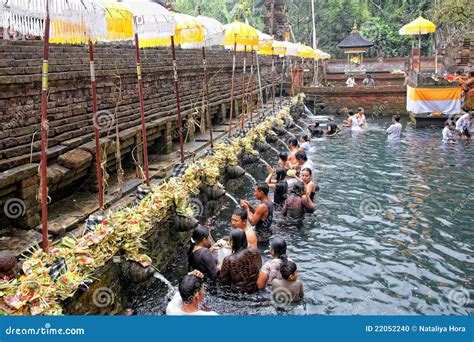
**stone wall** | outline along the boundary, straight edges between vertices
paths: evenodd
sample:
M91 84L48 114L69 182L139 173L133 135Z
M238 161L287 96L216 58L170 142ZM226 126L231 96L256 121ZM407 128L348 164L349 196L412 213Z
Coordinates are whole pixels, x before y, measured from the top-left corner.
M350 88L344 87L322 88L304 88L303 92L307 95L307 99L310 104L316 103L315 112L319 114L331 115L344 113L344 108L351 109L356 111L358 107L363 107L368 118L370 117L387 116L395 114L401 115L406 114L406 89L402 86L385 86L381 87L358 87ZM324 109L320 108L319 104L324 104Z
M42 42L36 41L17 42L11 41L0 41L0 164L0 208L11 198L21 199L25 205L26 214L15 220L15 226L33 227L39 223L39 206L36 200L36 192L39 186L38 173L40 154L40 105ZM84 46L52 46L50 50L48 110L48 189L51 196L73 186L95 172L91 94L88 49ZM141 142L140 117L134 47L130 44L115 45L97 45L95 49L95 62L101 142L103 148L107 142L107 166L113 168L115 164L115 126L118 125L122 158L126 158L134 147ZM169 48L143 49L141 56L147 129L147 138L151 151L157 153L169 153L176 142L174 138L177 127L177 115L173 82L171 53ZM211 113L214 124L222 121L229 110L232 63L232 53L219 49L208 49L207 56L210 81ZM177 50L183 115L185 119L200 109L203 96L201 50ZM271 58L260 57L262 80L265 86L271 79ZM0 211L0 228L12 221L6 219L4 211ZM242 54L238 54L237 76L242 72ZM241 93L241 77L236 77L237 95Z

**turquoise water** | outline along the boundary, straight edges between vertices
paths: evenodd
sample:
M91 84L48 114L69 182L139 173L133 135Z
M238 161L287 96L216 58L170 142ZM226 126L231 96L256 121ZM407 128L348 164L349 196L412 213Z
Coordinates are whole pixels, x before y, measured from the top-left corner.
M223 289L209 289L205 305L222 314L240 315L257 314L324 315L397 315L473 314L474 305L474 260L473 256L474 228L472 216L474 212L474 167L473 144L442 145L441 130L429 130L404 128L402 141L388 142L384 130L387 126L387 120L372 121L369 129L359 134L344 131L334 138L313 139L309 157L314 161L321 190L316 196L317 210L314 215L307 215L304 222L289 222L277 214L274 226L274 233L285 238L289 246L288 255L298 264L299 278L304 282L305 298L302 302L279 309L274 306L268 292L251 295L235 295ZM157 284L135 298L132 306L138 314L163 314L166 305L162 286ZM217 238L229 233L233 204L227 204L211 221L214 227L213 235ZM251 198L253 191L249 180L244 178L228 186L236 198ZM186 271L184 260L178 260L173 271L165 274L175 285ZM257 180L264 180L265 165L251 165L246 168ZM262 155L270 163L277 162L273 151ZM264 261L269 259L268 245L261 245Z

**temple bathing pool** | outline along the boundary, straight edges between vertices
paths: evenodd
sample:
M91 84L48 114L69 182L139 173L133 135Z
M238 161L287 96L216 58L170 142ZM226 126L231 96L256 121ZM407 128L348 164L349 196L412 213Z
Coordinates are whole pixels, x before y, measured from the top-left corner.
M403 139L397 142L388 142L384 131L389 119L371 121L369 130L356 134L346 130L332 138L312 139L309 156L314 162L321 191L316 194L317 212L313 215L307 215L304 222L288 222L277 213L274 223L274 233L285 238L289 246L288 254L298 265L299 277L304 283L305 297L302 302L279 309L273 304L268 291L250 295L233 294L223 289L208 289L205 302L208 307L223 315L417 315L465 315L474 313L474 192L474 143L442 146L440 130L411 129L404 124ZM166 307L166 289L157 279L133 295L130 306L138 314L163 314ZM228 234L230 227L230 217L235 205L226 199L224 206L212 219L213 234L216 239ZM253 197L253 189L248 178L243 177L227 188L237 199ZM165 275L175 286L186 271L186 260L176 260L176 267ZM245 167L258 180L265 180L266 168L263 163ZM274 165L276 161L275 151L262 153L263 158ZM265 261L270 258L267 243L260 246ZM292 130L299 136L300 130Z

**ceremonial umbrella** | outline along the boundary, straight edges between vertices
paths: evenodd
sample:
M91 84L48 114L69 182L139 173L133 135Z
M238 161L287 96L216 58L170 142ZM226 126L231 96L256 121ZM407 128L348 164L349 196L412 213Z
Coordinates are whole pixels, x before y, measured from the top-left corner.
M263 99L263 94L261 78L260 72L260 68L258 55L273 55L273 37L258 30L257 31L259 40L258 45L254 47L257 63L257 70L259 86L259 92L261 100L262 109L264 108ZM250 98L250 109L251 119L252 121L253 99L253 62L252 64L252 76ZM274 68L273 57L272 59L272 77L273 75L273 66ZM274 109L274 100L273 102L273 111ZM252 63L253 61L253 54L252 56Z
M314 64L314 60L316 56L316 53L314 49L303 44L299 43L297 45L297 56L301 58L302 58L303 77L303 79L302 83L304 84L304 67L303 65L305 57L307 59L311 59L313 62L313 66Z
M41 152L40 175L40 185L42 212L42 246L45 252L48 248L48 230L47 225L48 213L47 160L48 132L47 109L48 81L49 49L50 41L65 44L75 44L84 43L100 34L101 25L94 25L105 18L104 12L89 0L38 0L34 1L14 0L9 0L8 7L3 8L4 21L5 27L9 27L14 31L24 35L30 35L42 37L44 41L43 48L41 103Z
M104 20L96 23L96 26L103 25L103 32L95 37L89 37L88 41L90 65L91 87L92 99L93 121L96 155L96 162L98 186L98 196L100 212L104 214L104 195L103 172L104 165L102 165L102 161L100 145L100 132L99 115L97 109L97 86L95 73L94 54L94 39L102 41L111 41L133 39L133 14L122 5L114 1L108 0L96 0L96 5L100 6L104 13ZM119 139L117 131L117 139Z
M232 134L232 119L234 103L235 77L236 53L238 45L244 46L244 67L243 76L245 80L245 75L246 53L247 46L253 47L258 44L258 34L256 30L252 27L244 23L236 21L230 24L225 25L225 35L224 46L233 46L233 59L232 74L231 97L229 127L228 134L230 138ZM243 85L243 92L242 96L244 96L245 90L245 82L244 80Z
M178 118L178 129L180 144L180 159L182 164L184 161L184 148L182 124L181 105L179 87L179 82L177 68L176 49L176 45L196 43L204 43L204 36L205 30L203 24L193 16L179 13L170 12L176 25L173 34L168 38L160 40L159 44L163 46L171 46L173 62L173 67L175 90ZM166 9L156 4L156 5L166 10Z
M272 109L275 113L275 50L274 45L276 41L271 36L258 31L259 36L258 53L260 55L271 55L272 57ZM263 99L261 82L260 77L260 73L259 75L260 91L262 99L262 106L263 104Z
M290 71L291 73L291 57L296 57L298 52L297 45L293 43L286 41L284 43L286 47L286 55L287 59L289 59ZM285 60L283 63L282 78L281 77L280 97L280 108L282 105L283 85L284 83L286 70L285 67Z
M420 54L421 58L421 35L432 33L436 31L436 25L430 21L420 16L418 18L407 24L402 27L399 31L399 35L417 35L418 39ZM421 69L421 59L420 57L419 72Z
M142 73L140 61L140 48L149 48L159 46L162 40L174 34L175 23L170 13L161 6L153 2L137 1L130 0L122 3L133 15L134 25L134 36L136 55L136 63L139 95L141 119L143 148L143 152L145 168L145 177L147 186L150 186L149 165L148 157L147 134L145 120L144 102L143 93Z
M202 25L204 28L204 41L201 43L198 42L181 44L182 49L201 48L202 50L203 67L204 77L204 84L206 96L206 112L207 124L209 128L210 136L210 143L212 149L213 147L213 130L212 123L210 115L210 109L209 92L207 68L206 57L206 52L204 48L222 44L224 41L224 26L218 21L212 18L206 17L207 16L198 15L196 18Z

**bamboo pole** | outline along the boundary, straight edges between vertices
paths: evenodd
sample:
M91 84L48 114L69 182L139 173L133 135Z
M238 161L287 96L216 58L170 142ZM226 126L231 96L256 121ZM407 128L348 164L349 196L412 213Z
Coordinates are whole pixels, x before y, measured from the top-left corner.
M91 80L92 105L93 115L93 121L95 141L96 160L96 164L98 185L98 196L100 212L102 214L104 214L104 200L103 185L102 164L100 144L100 135L98 119L97 114L97 91L95 74L94 55L94 51L93 42L89 39L88 45L89 45L90 70Z
M207 66L206 59L205 48L203 45L202 49L203 67L204 74L204 78L206 97L206 115L207 123L209 128L210 136L210 145L212 149L213 147L213 128L211 119L210 114L210 107L209 94L208 79Z
M236 52L237 44L235 39L234 43L233 58L232 71L231 92L230 114L229 119L229 124L228 137L230 138L232 135L232 120L234 104L234 100L235 82L235 78L236 58Z
M264 109L264 102L262 86L260 70L259 59L258 54L259 53L255 52L256 56L256 61L258 78L259 86L260 89L259 90L261 101L261 105L263 111Z
M174 36L171 36L171 43L173 62L174 83L175 85L176 102L178 115L178 129L179 133L180 151L180 158L182 164L184 161L184 146L183 142L182 121L182 117L180 103L179 82L177 70L176 53L174 38Z
M49 5L49 1L46 0L46 15L44 33L43 55L42 74L41 106L41 154L40 177L41 196L42 216L42 248L46 253L48 250L48 205L47 168L48 125L47 118L47 106L48 84L48 73L49 51L50 26Z
M286 64L285 66L286 59L289 57L285 57L284 61L283 59L282 74L281 79L280 96L280 108L282 108L282 103L283 91L283 87L285 76L285 71ZM276 113L275 114L276 116Z
M273 53L272 55L272 75L271 73L272 79L272 109L274 113L275 111L275 95L276 97L275 90L275 57Z
M246 45L244 45L244 55L243 66L242 85L242 106L241 111L240 128L242 129L244 128L245 120L245 104L246 86L245 82L246 68L246 56L247 52Z
M252 123L253 119L253 101L254 75L254 55L255 51L253 50L252 49L251 56L251 65L250 84L250 100L249 104L250 120Z
M140 55L138 34L135 32L135 41L136 59L137 73L139 92L140 109L141 117L142 138L143 146L143 154L144 158L145 170L146 185L149 186L150 184L148 156L147 138L145 120L144 104L143 91L142 77L140 61Z

